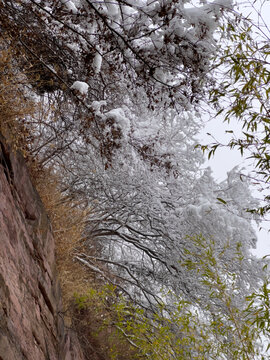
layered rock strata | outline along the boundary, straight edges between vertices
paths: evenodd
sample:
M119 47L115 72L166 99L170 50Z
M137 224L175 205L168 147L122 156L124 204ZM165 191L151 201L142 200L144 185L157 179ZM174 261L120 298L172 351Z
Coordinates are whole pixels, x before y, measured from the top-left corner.
M18 153L12 152L2 136L0 136L0 360L81 360L85 359L75 334L65 329L64 323L61 314L61 295L57 275L55 259L55 245L50 223L38 194L32 184L23 157Z

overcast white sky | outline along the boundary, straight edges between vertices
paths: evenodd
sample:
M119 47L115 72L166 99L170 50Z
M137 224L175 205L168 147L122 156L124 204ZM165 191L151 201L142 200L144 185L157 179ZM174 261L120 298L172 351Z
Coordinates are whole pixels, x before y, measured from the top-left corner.
M221 181L225 179L227 172L237 165L241 168L249 166L250 161L244 159L237 150L230 150L226 148L218 150L212 160L208 161L208 165L210 165L213 171L213 174L216 180ZM225 144L229 137L226 137L225 130L233 129L235 131L241 131L241 127L234 123L229 124L224 124L221 117L220 119L214 119L206 123L206 127L201 133L201 138L204 143L208 142L209 143L214 141L206 133L211 133L216 139ZM258 239L257 248L254 252L257 256L262 256L270 254L270 221L261 223L263 230L257 232ZM240 11L247 15L251 14L255 21L258 21L258 16L254 8L252 8L252 1L238 1ZM263 21L270 26L270 1L257 1L257 9L261 3L265 3L261 9L260 13L263 17Z
M213 158L209 161L207 161L206 165L210 165L213 171L214 178L219 182L225 179L228 171L230 171L233 167L238 166L241 168L249 168L251 162L240 156L242 155L236 150L231 150L227 148L223 148L218 150ZM205 144L208 140L208 143L212 142L212 138L205 134L210 133L218 140L224 143L226 140L225 129L235 129L235 126L229 126L223 123L221 119L214 119L206 124L205 128L201 134L201 138ZM257 249L253 252L258 256L262 256L270 254L270 222L268 221L261 222L262 230L258 231L256 228L258 238ZM257 195L255 193L255 198Z

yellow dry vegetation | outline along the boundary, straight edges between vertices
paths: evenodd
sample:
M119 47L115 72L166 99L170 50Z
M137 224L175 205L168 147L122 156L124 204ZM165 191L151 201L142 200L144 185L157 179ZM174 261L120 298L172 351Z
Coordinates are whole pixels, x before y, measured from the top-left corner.
M89 276L80 264L73 260L74 253L81 250L83 242L83 231L88 211L82 207L68 195L62 193L60 189L60 177L51 169L44 169L36 172L34 179L36 187L40 195L49 217L52 224L53 231L56 244L56 250L57 264L63 293L65 306L69 303L76 291L80 292L84 291L85 283L89 282Z
M35 111L35 103L28 97L27 97L22 85L25 83L25 76L22 71L19 71L14 60L15 56L15 51L12 47L8 45L8 42L5 38L0 41L0 131L12 146L14 150L20 149L26 158L30 135L28 127L28 118L33 115Z

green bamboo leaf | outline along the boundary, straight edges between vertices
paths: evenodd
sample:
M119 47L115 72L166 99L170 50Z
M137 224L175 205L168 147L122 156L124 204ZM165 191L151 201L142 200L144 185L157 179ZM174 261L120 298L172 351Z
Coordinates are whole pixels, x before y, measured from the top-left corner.
M224 204L228 204L227 203L224 199L218 197L217 200Z

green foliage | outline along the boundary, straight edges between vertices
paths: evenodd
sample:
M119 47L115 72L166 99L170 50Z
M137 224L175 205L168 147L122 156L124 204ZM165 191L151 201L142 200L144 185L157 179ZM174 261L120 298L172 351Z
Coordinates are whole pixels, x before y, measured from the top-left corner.
M269 285L270 287L269 279L267 279L259 290L248 297L247 296L248 305L246 309L246 317L251 324L251 326L255 328L258 333L268 339L270 338L270 290ZM270 342L268 342L267 347L267 352L270 348Z
M242 125L242 135L239 137L235 135L233 131L226 132L232 134L231 140L226 144L216 143L200 146L203 151L208 153L208 158L212 157L220 146L225 146L239 150L241 154L254 159L254 174L253 179L266 193L263 206L256 209L250 209L251 212L264 215L270 212L269 196L266 195L269 190L270 172L270 105L269 100L270 90L269 86L270 80L270 59L269 30L265 24L256 23L249 19L239 16L236 20L229 25L229 31L230 37L226 48L222 48L216 59L216 67L222 74L222 82L211 91L210 99L216 110L216 116L220 115L224 116L224 121L230 123L235 119ZM262 7L259 13L255 15L263 22L262 14Z
M124 341L136 350L134 358L147 358L153 360L167 360L174 359L181 360L196 359L200 360L223 359L259 359L259 350L260 332L262 328L265 335L269 330L269 323L263 320L269 313L269 292L265 286L263 294L253 294L239 302L239 276L228 269L222 260L230 244L222 249L217 249L214 242L201 236L197 236L187 239L194 244L194 249L201 249L195 253L186 250L186 259L181 265L198 276L198 282L202 283L210 297L210 302L203 295L196 304L189 302L169 291L163 289L159 291L164 301L151 310L132 302L111 285L106 285L98 289L91 288L83 295L74 295L78 309L94 308L95 316L100 318L99 331L107 331L107 337L112 336L112 328L118 340ZM244 261L240 243L234 253L235 259L240 262ZM119 359L119 354L111 342L111 359ZM262 307L254 308L259 299ZM88 320L92 322L93 318Z
M200 306L205 309L205 314L207 314L209 332L215 341L216 355L208 358L221 358L246 359L253 359L259 354L256 343L258 339L258 333L250 326L251 324L248 319L244 317L246 304L241 302L241 294L239 290L239 275L231 271L228 265L222 261L225 253L229 248L230 244L221 249L216 249L214 241L205 239L201 237L196 237L193 240L198 248L202 250L197 254L191 254L198 260L186 264L191 269L196 270L202 281L207 289L213 302L207 302L205 305L202 297ZM239 243L234 254L235 260L241 263L245 260L241 251L241 244Z
M109 329L113 326L116 330L119 337L123 339L137 350L136 358L163 359L185 359L192 358L193 348L197 348L202 354L195 359L207 359L203 354L205 350L198 337L197 340L197 325L194 316L190 310L190 305L184 301L180 301L177 305L177 310L169 316L167 309L164 303L157 308L155 313L150 317L147 311L129 302L123 296L116 294L116 289L109 286L104 286L101 290L97 291L90 289L88 293L80 297L76 296L76 300L78 307L82 308L96 304L97 313L103 313L103 322L101 327L106 327ZM117 359L118 354L114 354Z

